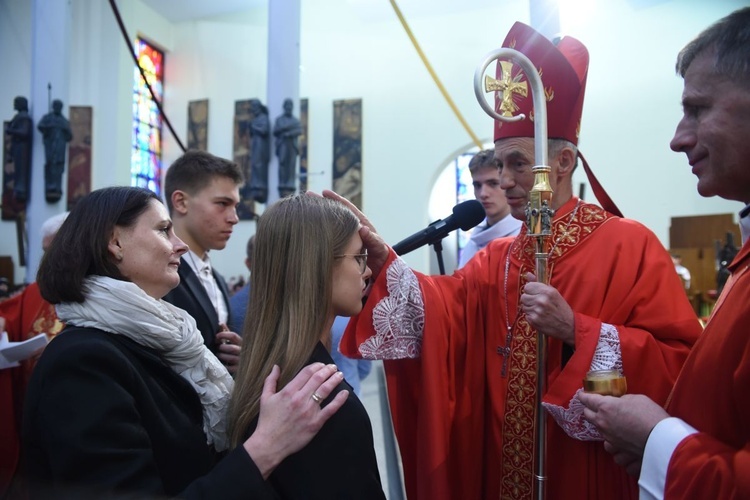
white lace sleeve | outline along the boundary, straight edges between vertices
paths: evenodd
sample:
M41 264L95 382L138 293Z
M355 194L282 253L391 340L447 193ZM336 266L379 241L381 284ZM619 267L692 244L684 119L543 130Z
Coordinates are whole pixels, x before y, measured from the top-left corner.
M619 370L622 374L622 356L619 337L617 330L614 326L603 323L600 331L600 335L598 343L594 353L590 369L591 371L598 370Z
M387 269L386 274L387 295L373 308L373 324L375 335L369 338L359 346L359 351L364 359L393 359L416 358L420 356L422 339L424 327L424 303L417 277L401 258L396 258Z
M582 416L584 407L577 397L582 388L576 392L571 400L567 409L561 406L543 403L544 407L562 429L572 438L584 441L599 441L603 440L597 429ZM590 370L607 370L616 369L622 371L622 356L618 332L614 326L602 323L599 339L592 360Z

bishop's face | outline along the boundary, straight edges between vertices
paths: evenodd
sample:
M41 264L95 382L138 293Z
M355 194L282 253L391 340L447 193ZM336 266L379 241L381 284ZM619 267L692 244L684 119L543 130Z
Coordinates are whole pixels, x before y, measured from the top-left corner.
M512 216L521 221L526 221L526 207L529 202L529 194L534 186L534 174L531 170L534 166L534 139L527 137L509 137L495 142L495 158L500 174L500 187L504 190ZM557 208L568 200L562 200L558 203L555 196L558 159L550 157L548 162L551 169L549 178L552 189L552 208Z

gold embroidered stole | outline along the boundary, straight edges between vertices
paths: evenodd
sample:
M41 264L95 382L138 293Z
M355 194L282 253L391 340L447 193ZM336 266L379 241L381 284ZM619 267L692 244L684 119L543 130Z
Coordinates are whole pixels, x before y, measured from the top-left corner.
M49 341L58 334L64 328L64 324L57 317L54 306L48 303L44 302L40 307L38 315L31 325L31 331L27 332L27 338L30 338L40 333L46 333Z
M534 444L536 420L537 365L536 361L537 333L529 324L525 315L517 305L517 316L513 324L502 442L500 499L531 499L534 491ZM553 244L549 258L549 276L553 277L553 266L571 250L580 244L608 219L613 217L599 207L581 202L578 209L557 217L553 224L551 238ZM518 290L517 303L520 299L520 291L526 282L524 275L528 272L535 273L535 254L534 241L526 235L525 226L510 248L512 268L517 268Z

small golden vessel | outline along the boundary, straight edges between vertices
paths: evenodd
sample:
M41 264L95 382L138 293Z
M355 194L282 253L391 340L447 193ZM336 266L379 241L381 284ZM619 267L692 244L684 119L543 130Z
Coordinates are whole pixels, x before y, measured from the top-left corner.
M587 392L618 397L627 393L627 387L626 378L621 374L619 370L596 370L589 371L583 381L584 392Z

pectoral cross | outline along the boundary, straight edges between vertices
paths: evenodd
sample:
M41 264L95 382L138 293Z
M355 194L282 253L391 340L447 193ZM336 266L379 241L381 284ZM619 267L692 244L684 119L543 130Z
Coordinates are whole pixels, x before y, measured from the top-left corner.
M521 82L522 73L518 73L515 77L511 77L513 65L510 61L499 61L502 69L501 79L498 80L485 75L485 92L498 91L502 92L502 97L498 111L504 116L513 116L513 113L519 109L513 100L514 93L526 98L528 94L528 89L527 82Z
M507 374L507 365L508 361L511 351L512 331L512 327L507 327L506 341L506 345L503 347L497 347L497 354L503 356L503 361L501 371L501 376L506 378Z

